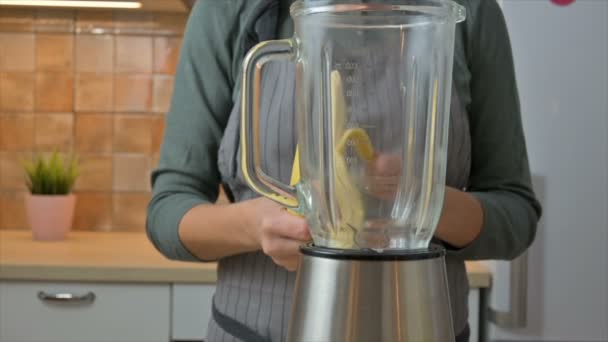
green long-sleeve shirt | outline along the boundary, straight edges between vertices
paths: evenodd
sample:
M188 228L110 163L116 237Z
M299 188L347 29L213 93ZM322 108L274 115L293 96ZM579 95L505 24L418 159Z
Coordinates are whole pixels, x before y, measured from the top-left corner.
M471 161L468 191L479 199L483 209L483 225L480 235L469 245L461 249L450 249L446 260L454 327L457 334L464 331L467 321L467 300L468 286L463 259L509 259L518 255L532 242L541 210L532 190L510 45L504 18L495 0L457 0L467 9L467 20L457 26L455 46L453 82L461 105L468 114L471 148ZM170 259L197 260L179 240L178 227L183 215L196 205L214 202L217 197L220 178L218 158L224 162L227 154L218 155L222 139L234 134L234 124L227 127L231 111L239 97L241 65L245 51L245 27L261 0L199 0L189 20L175 81L175 88L158 166L152 177L154 195L148 209L147 231L155 246ZM286 332L294 275L277 266L263 253L257 252L223 258L218 265L218 279L214 301L219 311L249 327L270 341L282 341ZM288 7L292 0L280 0L280 37L292 36L292 25L288 15ZM208 341L235 341L213 321L209 325ZM286 76L274 79L277 98L288 96ZM270 107L269 111L280 111L282 102L278 100L279 107ZM245 198L252 195L239 184Z
M243 27L257 2L249 0L200 0L189 19L176 75L174 93L170 109L158 167L152 175L153 196L148 209L147 232L158 249L170 259L197 260L180 242L178 234L179 223L185 213L196 205L214 202L218 195L220 176L217 165L218 148L232 107L239 93L241 65L243 56ZM469 191L480 200L483 210L483 228L478 238L465 248L450 251L451 255L466 259L509 259L518 255L532 242L541 210L532 189L511 51L506 25L500 9L494 0L460 0L467 10L467 20L457 27L454 64L454 83L469 114L472 149L472 160ZM289 0L282 0L281 19L284 24L281 30L281 36L291 36L291 24L286 11Z

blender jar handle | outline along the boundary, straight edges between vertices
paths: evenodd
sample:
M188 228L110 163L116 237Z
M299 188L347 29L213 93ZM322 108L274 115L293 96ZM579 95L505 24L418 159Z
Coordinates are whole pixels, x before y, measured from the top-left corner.
M296 54L296 45L293 39L268 41L260 43L251 49L244 59L243 63L242 86L241 148L242 168L243 174L250 187L258 193L286 207L293 209L298 208L297 193L295 187L283 183L267 175L261 168L260 146L260 132L259 128L260 116L260 97L262 70L264 64L273 60L294 59Z

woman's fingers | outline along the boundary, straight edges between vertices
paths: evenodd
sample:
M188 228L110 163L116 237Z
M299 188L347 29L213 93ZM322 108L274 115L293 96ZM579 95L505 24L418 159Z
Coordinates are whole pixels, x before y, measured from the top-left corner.
M274 262L290 271L296 271L301 257L300 248L301 242L293 240L283 239L280 250L279 250L274 258Z
M364 182L365 182L364 186L366 191L373 196L376 197L387 200L393 199L396 193L401 176L402 160L398 155L380 154L369 163L367 167L367 173Z
M267 218L264 222L262 228L265 234L274 235L283 238L297 240L303 242L309 241L311 237L307 224L304 218L289 213L285 210L282 210L278 215Z
M280 259L287 258L291 257L299 253L299 247L301 243L293 240L278 238L273 239L267 239L263 240L262 247L264 253L274 258Z
M368 165L368 170L371 175L382 177L399 176L401 172L402 164L402 159L398 155L386 154L378 154Z
M299 246L311 240L311 236L308 227L304 218L290 213L286 210L276 204L261 198L256 214L260 216L257 232L261 247L264 253L271 257L276 264L292 271L296 269L299 262L300 255Z
M265 254L271 257L276 264L292 271L296 270L301 256L299 250L302 243L301 241L275 237L262 240L262 248Z

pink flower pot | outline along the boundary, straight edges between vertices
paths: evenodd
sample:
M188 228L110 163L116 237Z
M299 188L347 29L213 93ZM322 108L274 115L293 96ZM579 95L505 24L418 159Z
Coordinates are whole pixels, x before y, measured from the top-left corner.
M26 197L26 207L27 215L34 239L48 241L65 239L71 228L74 214L76 196L72 194L66 195L34 195L28 194Z

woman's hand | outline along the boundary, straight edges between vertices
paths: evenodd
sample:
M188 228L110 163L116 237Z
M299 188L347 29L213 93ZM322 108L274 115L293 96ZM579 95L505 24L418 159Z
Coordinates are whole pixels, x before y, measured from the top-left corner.
M454 188L446 187L443 208L436 230L435 236L457 248L462 248L474 241L481 231L483 222L483 211L480 202L471 194ZM365 181L365 189L371 195L384 200L393 200L398 189L403 165L402 159L398 155L380 154L368 163Z
M290 271L296 271L300 257L299 246L310 241L311 238L307 224L304 218L291 214L284 208L269 199L263 198L259 198L250 201L248 213L250 220L250 233L255 240L259 245L264 253L271 257L276 264L285 268Z
M272 258L275 263L291 271L296 270L300 257L299 246L311 240L307 225L303 218L288 213L284 208L265 197L231 204L219 205L203 204L193 208L185 214L180 224L179 235L182 242L188 250L200 259L209 261L216 260L229 256L261 250Z
M386 200L392 200L395 198L398 188L401 176L403 164L402 160L398 155L384 154L380 154L368 163L364 184L366 192L375 197Z
M483 224L483 210L481 204L478 199L471 194L457 189L446 186L443 208L437 227L435 234L436 237L444 241L457 248L463 248L475 240L481 232Z

